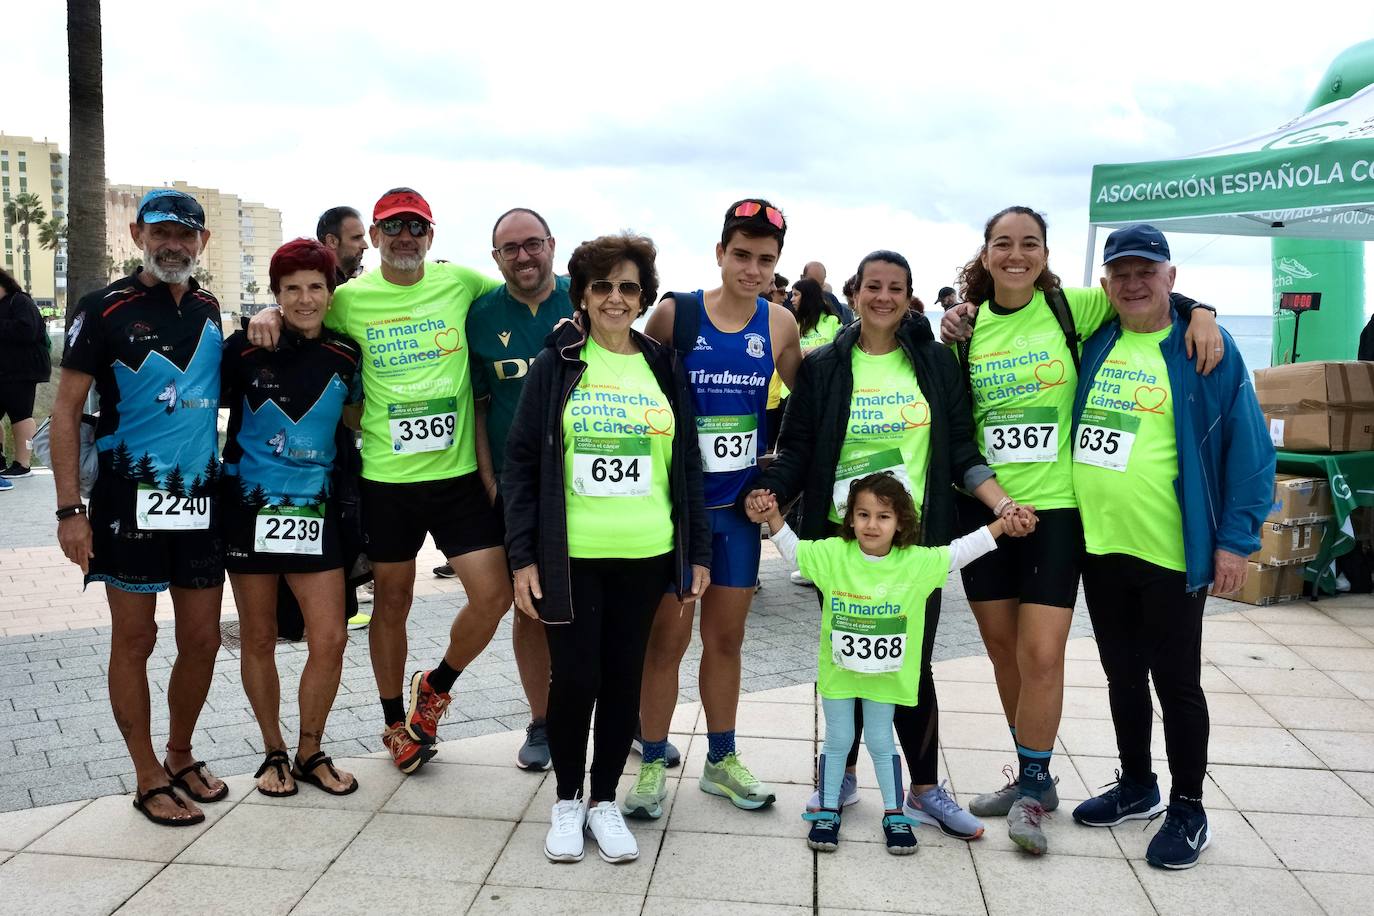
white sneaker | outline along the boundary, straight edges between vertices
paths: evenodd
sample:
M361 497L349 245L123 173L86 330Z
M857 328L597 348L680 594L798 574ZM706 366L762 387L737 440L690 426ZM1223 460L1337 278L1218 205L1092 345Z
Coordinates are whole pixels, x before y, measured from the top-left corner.
M587 826L598 843L600 858L611 863L631 861L637 859L639 853L636 840L626 825L618 806L614 802L603 801L591 808L586 817Z
M577 862L582 860L584 851L584 830L587 820L587 811L585 803L580 799L558 800L553 806L551 814L551 825L546 837L544 850L547 858L552 862Z
M813 583L802 574L800 570L795 570L790 575L790 580L793 584L805 586L811 586Z

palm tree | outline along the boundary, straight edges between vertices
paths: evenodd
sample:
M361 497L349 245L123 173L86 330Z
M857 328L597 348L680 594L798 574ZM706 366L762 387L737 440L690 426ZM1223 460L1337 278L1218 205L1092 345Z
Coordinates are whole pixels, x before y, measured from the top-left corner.
M206 289L214 283L214 276L208 269L203 266L198 266L194 272L194 276L200 286Z
M53 265L53 277L54 301L56 301L57 281L59 254L65 243L68 232L68 225L58 217L53 217L39 227L38 240L41 248L54 252Z
M67 325L81 296L107 284L109 280L106 258L104 117L101 12L100 0L67 0L70 132L71 152L69 163L70 192L68 209L71 228L68 252Z
M23 286L26 291L32 288L32 282L30 264L30 226L43 223L47 219L47 214L37 194L30 192L24 192L16 195L4 205L4 217L6 226L18 226L21 243L23 270Z
M244 288L244 292L248 295L250 304L255 303L255 298L260 290L259 284L255 280L249 282Z

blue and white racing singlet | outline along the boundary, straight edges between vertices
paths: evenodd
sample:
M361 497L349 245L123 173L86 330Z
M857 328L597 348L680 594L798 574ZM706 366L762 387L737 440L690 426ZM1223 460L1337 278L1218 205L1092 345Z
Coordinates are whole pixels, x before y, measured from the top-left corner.
M685 361L697 416L697 433L704 473L704 495L707 509L733 505L739 493L747 488L758 474L757 460L764 452L767 439L766 412L769 383L774 367L769 326L769 301L759 298L754 315L743 329L734 333L721 332L712 323L704 304L703 291L694 293L700 310L700 325L695 348Z

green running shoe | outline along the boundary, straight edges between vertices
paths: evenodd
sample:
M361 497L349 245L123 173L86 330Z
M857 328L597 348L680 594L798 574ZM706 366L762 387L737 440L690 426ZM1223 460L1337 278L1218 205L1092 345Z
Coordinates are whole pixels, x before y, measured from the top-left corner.
M736 754L731 753L716 764L706 760L699 782L700 789L707 793L728 798L736 807L746 810L757 810L772 804L777 799L771 788L758 780L740 760Z
M664 759L642 764L636 782L622 805L622 811L628 817L640 819L657 819L663 815L661 803L666 796L666 768Z

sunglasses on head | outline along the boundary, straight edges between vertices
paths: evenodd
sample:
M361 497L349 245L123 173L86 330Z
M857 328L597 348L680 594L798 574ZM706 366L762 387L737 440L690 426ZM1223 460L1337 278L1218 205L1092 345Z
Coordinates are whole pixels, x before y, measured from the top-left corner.
M762 210L768 222L781 231L785 228L784 218L780 211L770 206L766 206L756 201L745 201L738 205L733 212L733 216L747 218L755 216Z
M632 281L613 281L606 279L592 280L586 288L595 295L608 298L614 290L618 289L622 297L626 300L639 300L642 288L639 283Z
M423 219L413 219L389 218L379 222L378 227L384 235L391 237L398 236L404 227L411 235L417 238L427 234L431 225Z

